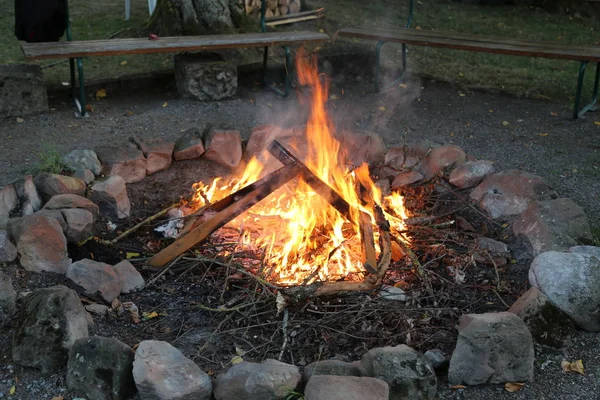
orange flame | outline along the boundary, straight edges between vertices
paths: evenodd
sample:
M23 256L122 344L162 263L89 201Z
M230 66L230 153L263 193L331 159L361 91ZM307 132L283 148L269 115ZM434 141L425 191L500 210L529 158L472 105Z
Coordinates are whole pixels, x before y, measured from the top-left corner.
M322 281L344 279L362 280L364 276L363 259L359 225L347 220L304 182L298 178L277 191L229 224L243 229L242 242L262 249L265 253L267 278L280 284L296 284L315 279ZM376 232L373 204L381 205L393 231L401 231L405 229L403 221L407 216L402 197L397 192L383 198L380 190L372 181L366 163L351 172L346 167L346 155L334 134L335 130L325 108L328 97L328 83L325 76L319 75L315 57L307 58L301 51L297 58L297 69L300 83L312 89L311 112L303 138L307 146L304 161L310 170L344 198L351 207L351 220L358 221L359 212L364 212L370 216ZM248 163L242 174L225 181L219 177L207 185L201 182L194 184L195 194L191 202L198 208L222 198L259 179L265 172L265 164L253 157ZM371 201L363 202L356 190L358 183L368 189Z

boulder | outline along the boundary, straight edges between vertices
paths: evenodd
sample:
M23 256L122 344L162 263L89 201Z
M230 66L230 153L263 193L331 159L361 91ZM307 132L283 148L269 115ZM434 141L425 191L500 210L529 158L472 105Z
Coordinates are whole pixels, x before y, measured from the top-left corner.
M143 153L146 159L146 174L150 175L163 170L167 169L171 166L174 147L174 143L168 142L161 138L143 139L135 136L131 139Z
M83 180L68 176L56 174L43 173L36 176L34 180L36 187L44 202L46 202L56 195L65 194L75 194L81 196L85 196L86 184Z
M64 233L67 229L67 224L61 210L55 210L43 209L41 210L36 212L32 215L36 215L48 217L56 220L59 224Z
M570 248L569 249L570 252L575 253L585 254L592 255L598 258L600 258L600 247L588 245L581 245L577 246L574 246Z
M208 133L205 139L206 150L203 156L208 160L210 160L230 168L236 168L241 161L242 155L241 133L236 130L219 130L212 129Z
M46 375L53 374L65 367L67 363L69 350L76 340L88 336L88 325L85 311L75 291L59 284L58 286L37 290L25 297L18 313L12 345L12 361L20 365L41 369L42 373Z
M477 247L481 250L487 251L493 255L505 255L509 254L508 246L504 243L487 237L477 237L476 241Z
M137 392L132 372L135 353L130 347L116 339L96 336L79 339L73 344L69 352L66 381L69 389L84 394L88 400L128 400Z
M102 174L109 176L117 175L122 177L126 183L133 183L138 182L144 179L146 175L146 159L142 151L138 149L134 143L126 142L121 145L103 146L96 148L96 153L102 164Z
M437 381L435 373L425 357L420 353L403 344L393 347L384 347L371 349L363 356L360 362L361 375L380 379L388 383L390 393L389 400L414 399L433 399L436 393Z
M173 156L175 160L186 160L198 158L204 153L205 149L203 141L204 133L206 129L201 130L197 128L192 128L185 131L182 136L179 137L175 143Z
M48 111L48 100L44 76L40 66L32 64L4 64L0 66L0 94L0 118L22 116L46 112Z
M9 184L0 189L0 230L7 228L7 224L10 217L11 212L19 205L19 201L15 187L11 184Z
M92 303L85 306L85 310L89 312L90 314L94 314L100 316L106 316L111 308L105 305L96 303Z
M92 187L88 195L89 199L95 203L99 208L101 214L110 220L115 220L129 217L131 208L124 179L120 176L114 175L103 181L96 182Z
M78 195L72 194L64 194L62 195L57 195L51 198L44 206L44 210L57 210L77 208L86 210L92 213L94 219L97 219L99 212L99 207L91 201L85 198Z
M582 208L570 199L566 198L558 198L560 199L532 202L522 215L513 224L513 232L517 237L522 236L529 245L534 256L546 251L555 250L566 250L570 247L582 243L592 243L593 239L586 215Z
M135 358L133 364L133 376L141 400L182 400L186 399L203 400L211 400L212 386L210 377L205 373L191 360L187 358L176 348L166 342L150 340L141 341L135 353Z
M582 329L594 332L600 332L600 258L592 254L565 252L550 251L542 253L535 258L531 264L529 272L529 281L532 286L538 288L555 305L572 319Z
M88 238L92 235L94 222L94 218L92 213L83 209L73 208L71 209L66 209L60 210L63 216L67 226L65 232L67 242L72 243L78 243Z
M231 367L226 373L219 375L215 383L214 396L216 400L242 399L249 400L261 400L265 399L278 400L283 400L288 396L290 391L295 391L302 379L297 367L271 359L267 359L261 364L253 363L244 361Z
M13 262L17 257L17 249L13 243L9 240L8 233L4 230L0 230L0 263L6 263Z
M0 328L10 324L12 322L12 318L15 308L17 293L14 288L12 284L12 280L10 276L0 271Z
M410 169L416 167L427 155L434 147L439 147L439 145L434 144L427 141L423 141L412 145L409 145L406 150L406 155L404 161L404 168Z
M365 134L361 134L349 132L344 132L340 139L341 153L345 155L345 161L352 166L357 167L363 163L367 163L370 165L378 165L384 163L387 150L387 148L382 138L378 135L373 133Z
M321 375L313 377L308 383L304 392L304 400L389 400L389 387L387 383L379 379L367 377Z
M510 170L508 171L489 175L470 193L470 198L474 201L494 219L505 218L522 214L533 201L538 200L546 200L558 197L556 191L549 186L541 177L519 170Z
M304 126L300 126L289 128L285 128L275 125L262 125L252 128L251 133L244 150L245 156L248 159L255 158L265 166L265 169L278 168L282 165L276 158L269 153L267 149L273 140L277 140L283 145L294 153L298 157L304 158L308 147L306 141L306 137L303 133L305 128Z
M118 297L121 291L118 275L110 265L92 260L88 259L83 259L71 264L67 269L66 277L83 290L84 294L93 298L99 298L110 304L114 299Z
M83 180L86 184L90 184L95 180L95 176L92 171L88 169L83 169L85 170L78 170L73 173L73 177L79 179Z
M121 293L129 293L134 292L144 287L145 283L144 279L134 266L127 260L124 260L119 263L113 266L113 270L114 269L118 276L121 289Z
M360 376L360 370L356 364L337 360L324 360L320 361L314 362L306 366L303 371L303 382L306 383L315 375L324 375L347 376Z
M238 84L238 78L236 65L226 62L219 56L212 54L201 53L199 54L179 54L175 56L175 73L178 92L184 98L191 98L203 101L216 101L231 97L235 95Z
M21 265L26 271L37 272L45 271L63 274L66 273L68 267L71 261L68 257L66 239L62 229L59 224L55 219L44 216L36 215L29 215L10 222L11 230L16 242Z
M467 161L465 152L459 147L452 145L445 146L433 147L419 163L415 169L422 174L427 179L431 179L439 173L450 167L451 168L463 164Z
M451 172L449 178L449 182L453 185L459 188L469 188L475 186L481 182L485 177L494 172L494 164L492 161L482 160L477 161L469 161L461 165L460 165Z
M74 150L69 153L62 158L63 162L71 171L75 172L83 170L90 170L95 176L99 176L102 171L102 165L96 154L93 150L84 149L82 150Z
M445 356L443 352L439 349L433 349L425 352L424 355L433 369L437 371L448 365L448 361Z
M409 171L407 172L403 172L395 176L391 184L391 188L394 189L400 188L414 183L419 181L423 179L424 177L422 174L416 171Z
M384 160L385 165L387 165L397 170L401 170L405 168L405 161L407 157L407 146L396 146L389 149L386 154Z
M532 336L524 322L515 314L507 312L498 313L472 314L462 315L459 320L458 335L456 347L451 357L448 375L448 379L451 384L458 384L477 385L487 383L522 382L532 380L534 372L534 350Z
M42 200L38 192L32 176L31 175L27 175L22 178L12 183L16 190L21 206L21 215L30 215L42 208Z
M528 290L509 308L508 312L514 313L522 319L529 329L534 340L541 345L557 348L562 348L570 342L571 335L575 332L575 327L571 319L552 303L549 300L538 288L533 287Z

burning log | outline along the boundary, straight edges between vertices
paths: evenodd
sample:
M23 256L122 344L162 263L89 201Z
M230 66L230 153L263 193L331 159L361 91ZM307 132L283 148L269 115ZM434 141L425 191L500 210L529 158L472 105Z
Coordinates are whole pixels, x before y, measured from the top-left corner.
M216 230L220 228L262 200L289 181L301 173L301 167L294 165L290 165L277 170L265 177L261 184L256 186L251 190L246 190L244 195L236 201L235 199L239 196L238 192L230 199L220 204L222 205L230 203L210 219L197 227L184 236L178 239L173 243L150 259L149 264L156 267L163 266L195 245L205 239Z

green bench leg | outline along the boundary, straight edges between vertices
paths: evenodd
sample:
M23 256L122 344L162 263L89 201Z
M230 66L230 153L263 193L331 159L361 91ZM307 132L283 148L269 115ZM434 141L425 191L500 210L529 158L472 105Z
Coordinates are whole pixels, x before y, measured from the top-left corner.
M402 71L400 75L390 83L387 87L382 88L380 84L381 74L381 49L386 42L384 41L379 41L376 46L376 55L374 77L374 81L375 91L379 92L383 90L388 89L400 83L404 78L407 66L407 62L406 51L407 48L405 44L402 44Z
M281 90L275 86L269 85L267 81L266 75L268 63L269 52L269 48L265 47L264 51L263 62L263 66L261 74L261 80L263 85L269 88L275 92L282 97L287 98L290 92L291 88L291 80L290 76L293 67L291 57L291 52L289 46L285 45L283 48L285 52L285 71L284 86L284 90Z
M600 79L600 63L597 63L596 66L594 86L592 98L591 102L580 110L581 97L583 88L585 74L588 63L588 61L584 61L580 63L580 67L575 98L573 116L573 120L577 119L581 117L587 112L596 110L596 106L598 95Z

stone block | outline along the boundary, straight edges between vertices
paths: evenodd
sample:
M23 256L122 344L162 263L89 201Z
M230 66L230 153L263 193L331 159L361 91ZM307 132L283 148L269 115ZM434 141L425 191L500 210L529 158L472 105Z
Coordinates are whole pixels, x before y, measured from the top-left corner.
M23 64L6 64L0 66L0 118L19 116L48 112L48 100L43 73L39 65Z
M220 57L206 54L180 54L175 56L175 71L178 93L185 98L193 98L202 101L216 101L231 97L235 95L238 84L237 68L234 64L223 61Z

